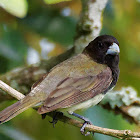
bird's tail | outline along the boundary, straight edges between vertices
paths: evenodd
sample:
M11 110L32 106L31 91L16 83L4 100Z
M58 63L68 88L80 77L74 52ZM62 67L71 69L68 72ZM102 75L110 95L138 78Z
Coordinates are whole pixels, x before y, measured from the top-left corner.
M37 99L34 99L36 98L30 96L26 96L26 97L12 105L8 107L2 111L0 113L0 124L4 123L10 120L19 114L31 107L33 107L36 103L37 105Z

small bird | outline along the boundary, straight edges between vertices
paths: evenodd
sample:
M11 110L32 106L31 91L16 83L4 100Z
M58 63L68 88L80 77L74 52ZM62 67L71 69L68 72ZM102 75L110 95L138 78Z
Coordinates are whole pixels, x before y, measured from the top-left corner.
M108 90L112 89L116 84L119 74L119 54L120 50L119 47L119 43L115 37L108 35L99 36L89 43L82 53L79 54L68 59L52 68L49 73L45 75L41 81L33 87L29 94L24 98L0 112L0 124L1 124L10 120L27 109L32 107L36 105L40 105L38 111L39 114L43 114L54 111L68 112L68 113L84 120L85 122L80 132L84 133L84 129L87 123L92 123L82 116L78 115L74 111L81 109L84 109L97 104L102 100Z

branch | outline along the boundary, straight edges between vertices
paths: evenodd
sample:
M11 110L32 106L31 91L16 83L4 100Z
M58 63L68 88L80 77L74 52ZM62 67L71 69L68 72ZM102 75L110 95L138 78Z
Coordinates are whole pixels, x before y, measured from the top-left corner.
M62 54L49 60L42 60L40 63L25 67L19 68L17 68L5 74L0 76L0 79L15 89L26 95L29 92L32 85L34 83L50 70L51 68L72 56L82 51L83 48L92 40L97 36L98 36L101 29L101 25L102 13L107 2L107 0L83 0L82 2L83 6L83 10L78 24L77 31L77 36L75 40L74 47ZM135 123L139 125L140 125L140 103L138 102L134 102L128 105L128 104L123 103L123 98L119 98L121 100L117 102L119 103L121 101L122 103L120 107L120 105L115 105L113 108L111 104L116 102L117 97L121 97L120 96L116 96L114 101L108 100L105 104L101 103L101 105L105 108L110 110L116 113L120 113L121 114L131 122ZM1 89L0 92L0 102L14 99L13 97L8 94L5 94ZM119 95L114 93L116 93L117 92L112 92L112 93L109 97L113 98L113 95ZM127 95L127 91L123 93L126 93L123 95ZM131 96L129 96L130 98L131 100ZM132 93L132 91L129 92ZM119 90L118 93L120 92Z
M5 74L0 76L0 78L1 80L9 85L20 92L26 95L30 90L30 89L34 83L38 80L45 74L47 74L50 69L56 65L67 59L75 54L74 52L74 48L71 48L71 49L60 55L56 57L54 57L48 60L43 60L39 63L35 64L25 67L17 68ZM8 100L12 100L13 98L7 94L3 94L2 90L1 92L0 90L0 102Z
M75 39L74 47L69 50L66 52L56 57L54 57L49 60L42 60L40 63L25 67L19 68L17 68L5 74L0 76L0 79L15 89L26 95L29 92L32 85L34 83L50 70L51 68L72 56L82 51L85 46L92 40L97 36L99 35L101 28L102 24L101 26L102 13L104 9L107 2L107 0L82 0L83 9L82 10L81 17L78 24L77 29L77 35ZM116 113L120 113L121 114L131 122L133 122L139 125L140 125L140 103L132 102L134 103L129 104L129 105L122 102L123 101L123 98L120 98L120 102L119 100L118 103L121 102L123 103L120 105L122 106L116 105L112 108L112 103L115 103L118 96L116 96L114 101L109 100L105 103L102 102L101 105L105 108L110 110ZM4 93L1 89L0 92L0 102L14 99L13 97L8 94ZM107 96L112 98L115 94L116 92L111 93L113 94ZM127 95L127 91L126 94L124 91L124 95ZM129 96L130 98L131 100L131 96ZM118 93L120 92L119 90ZM132 92L131 90L130 93Z
M125 140L129 139L130 140L136 138L140 138L140 133L138 132L133 132L130 130L117 130L105 128L100 127L92 125L87 125L85 129L86 130L91 132L98 133L111 136L114 137L122 139L127 139ZM9 86L1 81L0 82L0 88L2 89L15 98L19 100L24 98L26 96L22 94ZM66 116L59 115L57 116L60 121L66 123L80 128L81 126L82 128L83 122L76 120L70 118ZM51 113L49 113L49 116L53 117L53 114Z
M122 114L124 118L126 118L130 123L134 123L140 126L140 99L137 95L137 92L131 87L123 87L121 90L117 91L112 91L108 92L104 98L101 102L100 105L104 108L112 111L116 114Z
M77 29L77 35L75 39L74 47L62 54L49 60L45 61L42 60L40 63L32 65L27 67L17 68L14 70L9 72L4 75L0 76L1 82L0 80L0 85L4 91L8 92L8 94L3 94L3 91L0 91L0 101L11 100L13 99L9 94L15 92L13 97L14 97L18 99L25 97L20 93L27 94L31 87L33 83L37 81L41 77L48 72L51 68L72 56L82 51L85 46L92 40L97 36L99 35L101 28L102 24L101 26L102 13L107 2L107 0L83 0L82 2L83 6L83 10L79 22ZM139 125L140 125L140 103L138 102L132 102L132 103L128 105L123 102L123 98L120 98L119 104L120 100L122 102L121 106L117 105L116 104L113 108L111 103L115 102L110 100L109 100L105 103L100 103L103 107L115 112L120 113L131 122L133 122ZM79 128L82 124L81 122L65 117L66 118L61 121L68 120L67 123L74 125L75 125L76 123ZM7 89L5 84L2 81L6 82L7 84L21 92L21 93L17 92L16 90L12 89L11 88ZM115 92L114 92L109 96L112 97L115 95ZM122 132L121 130L121 134L122 134L126 133L124 131ZM93 131L96 131L95 125ZM89 130L89 127L85 129ZM116 102L116 96L114 99L115 99ZM104 134L103 132L102 131L100 132ZM123 95L127 95L127 93ZM117 136L120 137L120 135ZM119 90L118 93L120 92ZM109 132L110 128L108 131Z
M6 84L2 81L0 79L0 88L4 91L8 93L10 95L19 100L25 97L26 96L22 94L11 87Z
M75 39L74 47L62 54L56 57L54 57L49 60L43 60L39 63L38 64L34 64L30 66L19 68L14 69L14 70L7 73L1 76L0 75L0 79L15 89L19 91L24 94L27 94L30 90L31 86L52 68L56 65L67 59L76 54L81 52L83 49L83 48L87 46L87 44L97 36L99 35L101 29L102 23L101 24L102 14L107 2L107 0L82 0L83 8L79 22L77 28L77 35ZM0 101L10 100L14 99L12 97L7 94L4 95L2 91L0 91Z
M102 26L102 21L101 23L102 18L102 14L104 9L106 5L108 0L81 0L82 2L82 6L83 8L81 13L81 17L78 24L77 31L77 35L74 43L75 49L75 53L78 53L82 51L89 43L90 42L95 39L95 37L99 36Z

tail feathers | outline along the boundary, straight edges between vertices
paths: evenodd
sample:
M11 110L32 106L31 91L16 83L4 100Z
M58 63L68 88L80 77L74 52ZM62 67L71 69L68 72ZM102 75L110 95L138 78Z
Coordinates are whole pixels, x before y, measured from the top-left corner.
M0 112L0 124L4 123L4 122L8 121L9 119L12 119L13 117L15 117L15 114L18 110L20 105L20 101L17 102L16 103L10 106L3 110L3 111ZM12 118L11 117L12 117Z
M19 114L31 107L36 104L36 102L31 100L31 98L30 100L28 96L28 99L26 96L25 98L20 101L19 101L3 110L3 111L0 112L0 124L4 123L10 120Z

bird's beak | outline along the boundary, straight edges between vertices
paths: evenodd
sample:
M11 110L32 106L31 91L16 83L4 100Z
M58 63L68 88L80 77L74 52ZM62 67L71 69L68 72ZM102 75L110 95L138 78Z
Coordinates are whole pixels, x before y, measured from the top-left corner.
M113 43L110 47L109 45L109 49L107 51L106 55L111 54L111 55L115 55L119 53L120 53L120 51L119 46L115 43Z

